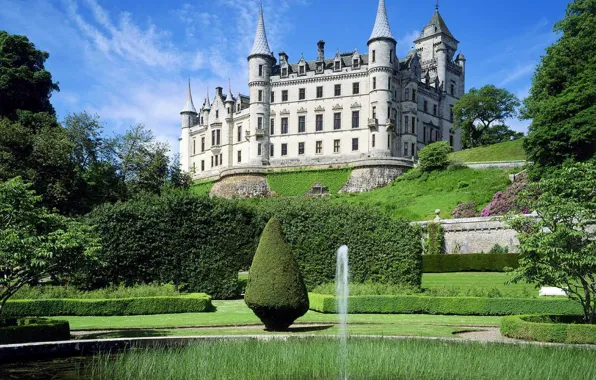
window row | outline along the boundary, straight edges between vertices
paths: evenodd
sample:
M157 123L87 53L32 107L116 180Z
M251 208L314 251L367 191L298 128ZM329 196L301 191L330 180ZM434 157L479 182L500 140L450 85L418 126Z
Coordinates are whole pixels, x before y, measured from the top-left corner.
M360 83L355 81L352 85L352 95L356 95L360 94ZM306 100L306 88L298 88L298 100ZM342 95L342 85L337 83L334 87L334 96L338 97ZM316 98L320 99L324 97L324 87L319 85L316 89ZM281 90L281 101L285 102L289 101L289 90ZM276 102L276 93L272 90L270 97L271 104ZM262 90L258 90L258 97L259 101L262 101Z
M333 114L333 130L338 130L342 128L342 112L337 112ZM315 131L319 132L324 130L324 114L317 114L315 117ZM360 128L360 111L352 111L351 127L354 129ZM298 133L306 133L306 116L298 116L297 123L298 129ZM281 117L280 134L289 134L289 118ZM269 134L272 136L276 134L276 126L275 119L270 119L270 129Z
M305 155L306 144L305 142L297 142L297 155ZM324 154L323 145L323 141L315 141L315 154ZM333 141L333 153L341 153L341 140L337 139ZM352 138L351 145L351 151L359 151L359 138ZM288 156L288 144L282 142L280 155L283 157ZM276 150L275 148L275 144L269 144L269 157L275 157ZM262 145L260 142L258 145L258 155L261 156L262 154ZM240 162L240 151L238 151L239 162Z

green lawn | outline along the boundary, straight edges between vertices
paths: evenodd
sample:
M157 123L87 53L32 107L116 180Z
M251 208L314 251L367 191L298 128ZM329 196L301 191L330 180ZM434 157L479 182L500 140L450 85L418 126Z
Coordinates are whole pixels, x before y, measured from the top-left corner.
M417 178L410 175L396 181L386 187L364 193L342 195L335 197L332 201L366 205L378 208L388 212L395 217L402 217L413 221L429 220L434 218L436 209L441 209L441 217L447 219L452 217L451 213L458 203L475 200L479 210L490 202L496 192L505 190L509 182L508 176L512 171L493 169L487 169L477 170L464 168L456 170L449 170L423 175Z
M205 181L197 181L192 185L190 189L191 193L198 195L207 195L210 193L211 189L213 186L213 182L209 180Z
M474 148L452 153L449 158L464 162L484 162L501 161L526 160L526 155L523 146L523 139L520 139L496 144Z
M351 169L345 168L340 169L311 170L291 171L286 171L274 172L267 174L267 181L272 191L281 196L304 196L307 191L317 182L321 183L324 186L328 187L329 193L333 194L337 194L338 192L347 181L351 173Z
M458 288L463 294L468 290L493 289L497 289L503 297L521 297L525 298L538 296L538 289L532 284L524 283L505 285L505 282L509 279L511 275L507 273L491 272L464 272L462 273L424 273L422 279L422 287L431 290L438 290L442 289L447 291L451 288Z

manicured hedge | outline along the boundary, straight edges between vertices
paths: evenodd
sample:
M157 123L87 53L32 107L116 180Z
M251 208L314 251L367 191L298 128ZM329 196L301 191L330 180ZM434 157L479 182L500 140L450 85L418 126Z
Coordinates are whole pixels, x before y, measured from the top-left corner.
M164 314L208 312L214 310L210 297L205 294L198 293L194 294L174 297L163 296L159 297L146 297L119 299L51 299L29 300L8 300L3 311L3 315L9 317L42 316L59 316L63 315L80 316L104 316Z
M430 273L465 272L503 272L505 267L515 268L519 267L517 254L490 254L455 254L427 255L423 256L423 273Z
M503 318L501 324L500 330L503 335L513 338L545 342L569 343L584 344L596 344L596 325L590 325L574 323L579 321L580 317L576 317L547 315L528 315L524 316L512 316Z
M0 344L8 344L34 342L53 341L61 341L70 339L70 329L68 321L51 320L40 318L25 318L17 320L12 326L0 326Z
M334 280L336 271L336 250L343 245L347 245L349 249L349 260L350 280L356 282L364 282L369 281L413 287L420 287L422 271L422 234L420 226L412 226L406 221L397 221L380 212L361 206L336 204L331 201L318 199L284 199L278 201L268 202L258 211L258 215L275 216L282 222L282 228L286 240L291 246L302 271L307 288L311 290L318 285Z
M493 316L538 313L554 313L562 315L576 315L582 312L582 308L578 303L565 299L531 299L509 298L465 297L452 297L402 296L386 295L388 296L355 296L349 297L348 306L348 312L355 314L426 314L449 315L478 315ZM311 310L326 313L336 313L335 297L327 295L309 293L310 305Z

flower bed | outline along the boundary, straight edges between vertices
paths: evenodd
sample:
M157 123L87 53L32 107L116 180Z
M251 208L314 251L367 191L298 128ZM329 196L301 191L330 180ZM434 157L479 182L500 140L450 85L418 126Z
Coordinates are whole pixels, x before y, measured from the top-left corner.
M52 320L41 318L24 318L16 320L8 320L0 321L0 344L8 344L34 342L55 341L70 340L70 327L67 321Z
M580 324L582 317L572 316L550 315L523 315L521 316L511 316L503 318L500 329L503 335L513 338L545 342L569 343L582 344L596 344L596 325Z

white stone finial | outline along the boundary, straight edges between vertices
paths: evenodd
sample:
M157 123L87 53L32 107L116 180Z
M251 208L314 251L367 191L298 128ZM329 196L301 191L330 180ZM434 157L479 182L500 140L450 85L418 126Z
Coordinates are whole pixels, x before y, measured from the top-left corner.
M188 90L185 104L183 110L180 112L183 113L188 112L197 113L192 98L190 80L189 78L188 85Z
M228 93L226 97L225 102L233 102L234 100L234 99L231 88L231 81L229 78L229 88Z
M205 108L206 110L210 110L211 109L211 105L209 95L209 91L207 87L207 95L205 101Z
M255 55L262 55L271 56L271 51L269 47L265 29L262 2L260 5L260 13L256 33L254 43L251 51L250 56Z
M369 42L374 39L385 38L395 40L392 33L389 25L385 3L385 0L380 0L379 3L375 23Z

